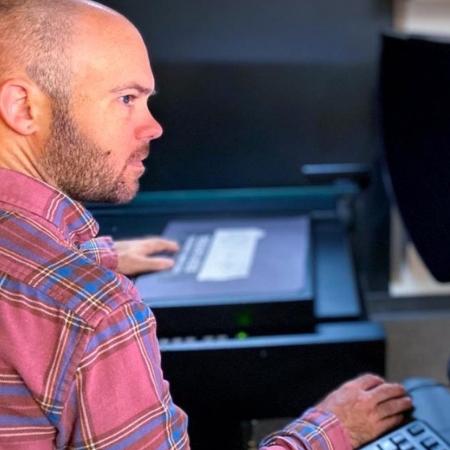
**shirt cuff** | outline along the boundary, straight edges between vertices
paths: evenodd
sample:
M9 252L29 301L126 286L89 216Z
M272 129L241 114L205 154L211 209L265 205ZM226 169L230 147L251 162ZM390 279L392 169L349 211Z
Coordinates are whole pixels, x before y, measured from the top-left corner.
M80 245L80 248L84 254L92 259L97 263L108 269L115 271L117 270L118 262L118 255L114 247L114 242L111 236L102 236L90 240L85 242Z
M264 439L260 445L259 450L351 450L352 448L348 435L335 415L329 412L319 410L315 408L310 408L300 418L287 425L283 430L273 433Z

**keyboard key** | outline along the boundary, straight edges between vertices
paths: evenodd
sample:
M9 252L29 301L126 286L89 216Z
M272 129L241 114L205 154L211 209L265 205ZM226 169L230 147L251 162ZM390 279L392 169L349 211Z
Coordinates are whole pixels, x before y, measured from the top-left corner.
M425 430L425 428L420 424L417 423L407 428L409 433L413 436L416 436L424 432Z
M358 450L450 450L450 445L446 442L424 422L418 420L411 423L406 424L387 435L376 440L364 447L362 447Z
M438 443L434 437L430 436L429 436L422 440L421 439L421 444L427 449L431 449L438 445Z
M393 443L398 445L405 442L406 440L406 439L405 435L398 433L400 434L396 434L390 438Z
M404 441L406 442L402 442L399 446L399 450L413 450L414 448L414 447L410 442Z
M378 445L381 450L397 450L397 446L392 442L391 441L386 439L386 440L381 441Z

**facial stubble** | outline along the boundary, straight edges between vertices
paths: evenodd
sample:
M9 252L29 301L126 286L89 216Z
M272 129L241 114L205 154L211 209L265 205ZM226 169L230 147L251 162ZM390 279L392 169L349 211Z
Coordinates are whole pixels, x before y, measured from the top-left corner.
M82 133L69 111L68 102L55 102L53 106L53 118L51 134L46 146L43 162L44 169L49 175L58 188L72 198L78 201L124 203L130 201L136 194L139 188L138 180L127 180L125 172L130 161L139 158L144 158L148 151L148 145L139 147L133 152L118 175L111 166L110 161L111 150L102 148L91 139Z

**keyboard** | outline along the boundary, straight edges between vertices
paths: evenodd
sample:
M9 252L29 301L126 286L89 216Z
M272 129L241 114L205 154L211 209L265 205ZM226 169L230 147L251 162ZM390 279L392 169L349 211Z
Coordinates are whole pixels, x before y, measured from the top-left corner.
M450 445L432 429L429 425L422 421L416 420L403 426L360 448L360 450L445 450L450 450Z

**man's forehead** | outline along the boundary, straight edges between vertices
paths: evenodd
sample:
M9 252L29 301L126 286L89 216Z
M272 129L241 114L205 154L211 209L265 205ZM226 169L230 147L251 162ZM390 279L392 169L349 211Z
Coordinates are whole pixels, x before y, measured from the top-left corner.
M114 45L131 44L139 43L140 45L146 47L139 32L136 28L129 20L117 13L113 12L105 11L101 9L88 9L81 12L75 20L74 27L74 46L78 42L82 40L92 45L102 45L110 43Z

